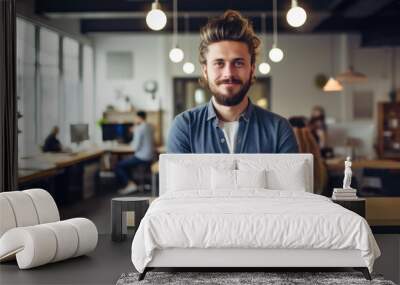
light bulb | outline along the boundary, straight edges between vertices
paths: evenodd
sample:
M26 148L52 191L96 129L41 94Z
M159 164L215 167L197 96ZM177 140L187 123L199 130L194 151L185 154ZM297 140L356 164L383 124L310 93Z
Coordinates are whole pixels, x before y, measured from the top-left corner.
M269 64L265 62L264 62L260 63L260 64L258 68L260 73L263 74L268 74L270 72L271 68Z
M150 29L158 31L164 28L167 22L167 18L165 14L161 9L160 5L157 1L152 4L152 9L148 13L146 17L146 22L148 26Z
M302 26L305 22L307 18L307 14L306 14L305 10L297 5L297 1L292 1L292 7L291 7L286 16L288 24L294 27L298 27Z
M284 55L283 51L277 47L275 46L273 46L269 53L269 58L270 56L271 61L275 62L279 62L283 59Z
M185 62L187 63L184 63L183 67L183 71L187 74L192 74L194 72L195 68L194 64L190 62Z
M170 50L169 57L172 62L177 63L181 62L182 61L184 57L184 53L183 52L180 48L176 47Z

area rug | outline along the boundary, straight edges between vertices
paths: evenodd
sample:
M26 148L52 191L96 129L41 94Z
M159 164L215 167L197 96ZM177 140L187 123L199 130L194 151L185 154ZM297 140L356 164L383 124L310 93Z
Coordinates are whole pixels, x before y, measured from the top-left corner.
M163 285L164 284L180 285L189 284L213 284L230 285L235 284L239 285L252 284L282 285L303 284L321 284L328 285L363 284L396 285L391 281L385 280L381 275L372 275L373 281L366 280L361 272L148 272L144 280L138 281L139 273L126 273L121 275L116 284L118 285L151 284Z

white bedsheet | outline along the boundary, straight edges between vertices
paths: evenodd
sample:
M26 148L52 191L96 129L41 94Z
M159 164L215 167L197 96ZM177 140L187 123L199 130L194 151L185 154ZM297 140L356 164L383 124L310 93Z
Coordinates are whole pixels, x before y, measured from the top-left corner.
M141 222L132 244L132 261L136 269L141 273L152 258L155 249L176 248L254 248L325 249L359 249L367 267L372 271L374 260L380 256L380 252L369 226L364 218L334 203L327 198L319 195L304 192L257 189L248 189L239 191L212 193L193 191L188 191L177 193L172 192L164 195L153 202Z

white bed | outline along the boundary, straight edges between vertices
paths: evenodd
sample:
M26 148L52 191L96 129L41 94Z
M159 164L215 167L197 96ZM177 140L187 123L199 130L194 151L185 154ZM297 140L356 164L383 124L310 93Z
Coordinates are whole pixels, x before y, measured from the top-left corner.
M365 219L319 195L312 194L313 155L307 154L166 154L160 156L160 197L153 202L142 221L132 243L132 262L143 278L147 270L157 267L347 267L360 268L368 279L372 270L374 261L381 253Z

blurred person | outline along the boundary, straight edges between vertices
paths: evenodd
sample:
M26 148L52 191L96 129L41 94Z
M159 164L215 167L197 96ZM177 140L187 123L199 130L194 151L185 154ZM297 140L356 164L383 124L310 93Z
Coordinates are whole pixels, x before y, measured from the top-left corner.
M327 128L325 120L325 111L323 107L321 106L314 106L312 110L310 119L308 123L308 126L313 136L321 149L323 149L328 146L327 145Z
M57 136L59 133L59 128L58 126L54 126L51 131L49 135L46 138L43 146L42 149L45 152L61 152L62 150L62 146L59 140L58 140Z
M135 118L135 123L133 131L133 135L132 146L135 152L133 156L124 160L120 161L117 165L115 169L116 176L118 180L124 187L118 191L119 194L124 195L130 194L137 191L138 187L136 183L130 178L129 171L130 170L140 165L147 164L151 163L154 157L155 152L154 141L153 128L146 120L147 114L143 111L138 111Z

